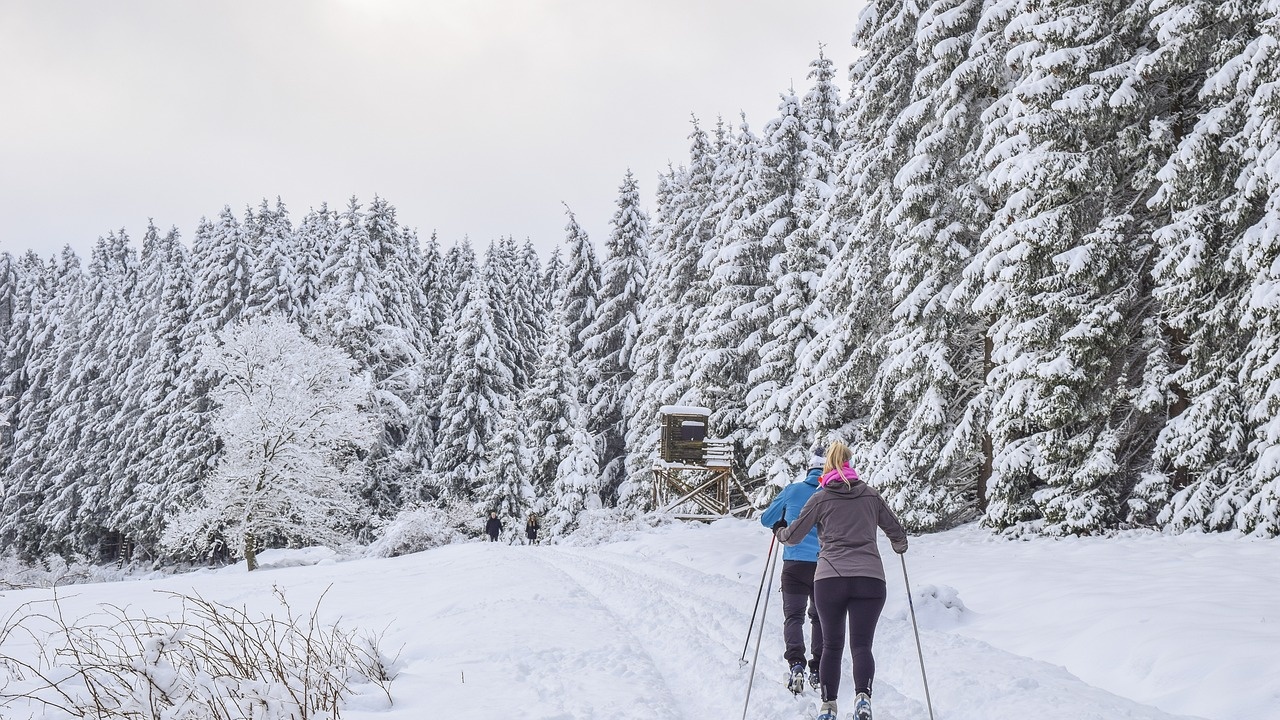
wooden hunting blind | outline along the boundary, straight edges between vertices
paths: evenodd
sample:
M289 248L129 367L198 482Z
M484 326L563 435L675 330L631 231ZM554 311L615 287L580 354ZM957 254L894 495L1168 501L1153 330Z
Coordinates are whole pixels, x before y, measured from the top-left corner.
M707 408L686 406L665 406L660 409L661 428L658 460L655 464L654 507L663 512L675 512L678 518L710 519L742 513L751 509L747 491L733 473L733 448L730 442L708 437L711 411Z

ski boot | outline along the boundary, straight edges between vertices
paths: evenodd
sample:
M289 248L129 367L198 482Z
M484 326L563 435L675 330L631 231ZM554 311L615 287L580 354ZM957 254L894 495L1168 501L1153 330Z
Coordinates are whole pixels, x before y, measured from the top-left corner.
M819 709L819 713L816 720L837 720L837 706L835 700L823 702Z
M793 694L798 695L803 692L805 681L805 667L801 662L791 666L787 684L788 688Z
M858 693L855 700L854 717L855 720L872 720L872 713L869 694L864 693Z

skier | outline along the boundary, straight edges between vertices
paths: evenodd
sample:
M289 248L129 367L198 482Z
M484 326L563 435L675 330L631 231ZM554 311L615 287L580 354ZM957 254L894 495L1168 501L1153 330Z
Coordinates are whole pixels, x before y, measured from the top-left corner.
M815 573L819 555L818 529L814 526L798 544L784 549L781 588L783 602L785 657L789 670L788 687L796 695L803 691L806 673L804 634L804 621L807 610L810 622L811 656L809 663L809 682L815 689L819 687L819 670L823 644L823 635L813 594ZM760 517L760 522L770 528L779 520L794 520L811 497L817 492L825 461L823 449L819 446L814 448L809 468L805 476L782 490Z
M792 524L781 518L773 526L778 539L788 545L801 544L816 524L821 544L813 591L824 639L819 671L822 702L817 720L835 720L846 620L848 624L856 697L855 720L872 720L870 701L875 666L872 649L875 628L887 594L883 566L876 544L876 527L886 532L895 553L906 553L908 542L903 527L875 490L866 485L850 465L850 448L837 441L828 446L819 491L813 495Z
M486 526L486 532L489 536L491 542L496 542L502 529L502 522L497 516L497 512L491 511Z
M525 530L529 545L536 544L538 532L540 528L540 525L535 514L531 513L528 517Z

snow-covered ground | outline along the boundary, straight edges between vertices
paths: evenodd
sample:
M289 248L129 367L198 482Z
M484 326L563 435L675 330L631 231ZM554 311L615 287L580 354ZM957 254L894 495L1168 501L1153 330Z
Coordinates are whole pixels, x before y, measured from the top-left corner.
M307 607L323 594L322 617L384 633L383 648L400 653L391 706L374 694L354 698L343 717L371 720L426 719L741 718L750 668L739 663L769 540L767 532L753 521L725 520L710 525L674 524L597 547L539 546L469 543L398 558L336 562L323 551L266 552L263 570L247 574L241 566L152 580L77 586L60 590L62 609L74 618L108 602L156 614L174 611L175 600L162 592L198 593L213 601L271 611L273 586L282 589L294 607ZM1005 541L970 527L913 540L907 557L937 720L1165 719L1192 715L1217 720L1273 720L1280 715L1280 542L1225 536L1132 534L1121 538ZM885 545L890 597L877 634L876 719L927 718L899 562ZM783 688L779 595L773 592L748 717L802 719L816 715L816 694L794 698ZM46 590L23 590L0 593L0 618L26 602L49 596Z

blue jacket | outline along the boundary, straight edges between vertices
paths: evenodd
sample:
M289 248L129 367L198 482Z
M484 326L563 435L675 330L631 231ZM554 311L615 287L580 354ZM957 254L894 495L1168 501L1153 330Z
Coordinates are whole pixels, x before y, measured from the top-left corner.
M789 522L794 521L799 515L801 510L818 488L818 481L822 473L821 469L812 468L802 481L792 483L782 490L760 517L761 524L770 528L780 519L784 518ZM786 546L782 559L817 563L820 546L815 525L801 542L793 546Z

